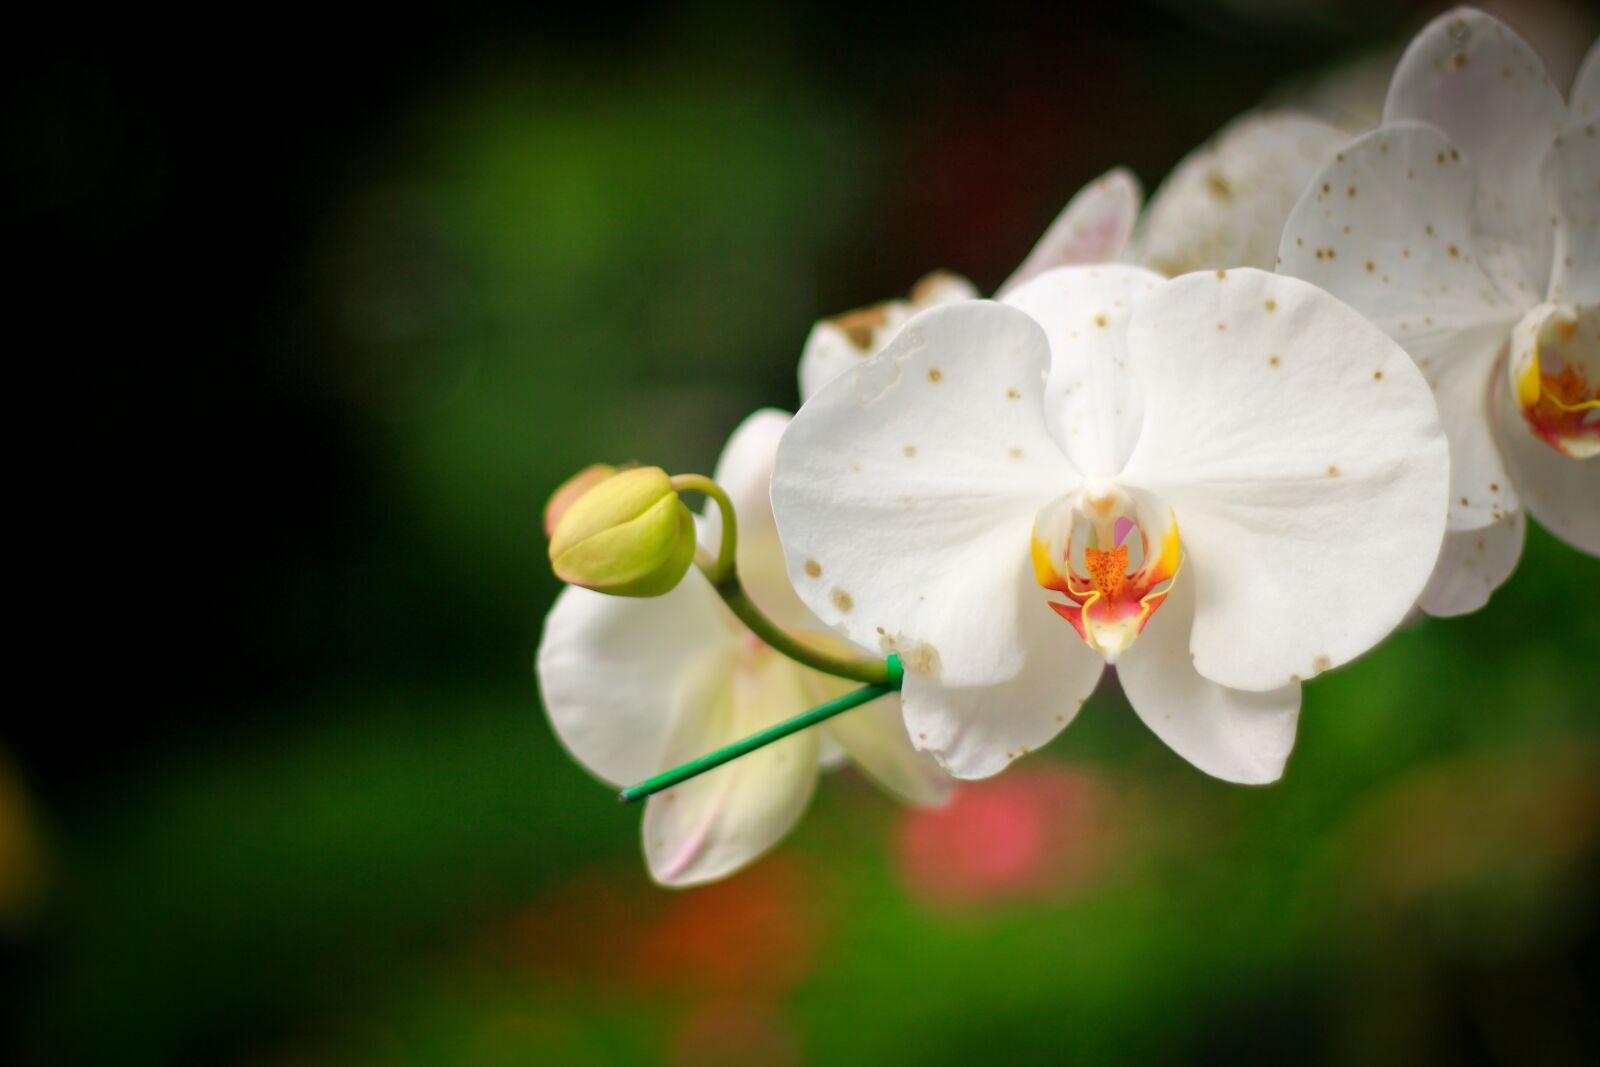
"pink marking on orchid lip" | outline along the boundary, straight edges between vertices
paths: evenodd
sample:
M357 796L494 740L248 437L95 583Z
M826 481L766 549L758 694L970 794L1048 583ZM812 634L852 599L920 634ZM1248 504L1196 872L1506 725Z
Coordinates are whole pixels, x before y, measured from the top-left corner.
M1135 524L1129 517L1119 517L1116 521L1114 529L1114 548L1122 545L1128 534L1133 528Z

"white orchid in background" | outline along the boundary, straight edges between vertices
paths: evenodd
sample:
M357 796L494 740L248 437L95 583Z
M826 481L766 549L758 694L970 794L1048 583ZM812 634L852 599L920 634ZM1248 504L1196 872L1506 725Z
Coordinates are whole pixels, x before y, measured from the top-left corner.
M1113 261L1122 257L1134 229L1142 194L1136 178L1124 168L1116 168L1082 188L1069 202L1004 286L1002 292L1052 267ZM929 307L978 299L979 291L964 276L939 270L918 281L907 300L886 301L817 322L806 341L799 366L801 399L809 398L836 375L881 350L911 316Z
M1269 270L1275 265L1282 225L1310 179L1348 139L1348 135L1322 120L1291 111L1262 111L1241 115L1181 161L1152 196L1125 259L1171 277L1198 270L1252 267Z
M1357 308L1407 350L1432 386L1450 442L1452 465L1450 528L1435 576L1419 602L1432 615L1454 615L1478 609L1514 569L1523 545L1525 508L1556 536L1587 553L1600 554L1600 370L1600 50L1592 47L1573 87L1570 109L1530 48L1504 25L1479 12L1461 8L1431 22L1407 48L1390 84L1382 126L1343 148L1304 192L1282 235L1279 271L1312 281Z
M901 656L905 718L915 741L959 777L987 777L1048 740L1071 719L1112 661L1132 706L1155 733L1206 773L1251 784L1277 779L1294 740L1302 681L1368 650L1406 615L1431 572L1445 526L1448 453L1427 384L1401 349L1349 308L1308 284L1251 269L1193 274L1171 281L1138 267L1112 266L1052 270L1013 290L1002 303L973 300L916 315L881 353L827 384L796 416L780 445L771 494L792 580L806 604L845 638Z
M1268 106L1296 111L1328 122L1346 131L1351 138L1382 124L1384 103L1391 77L1404 51L1404 43L1383 43L1309 74L1294 75L1268 93ZM1600 25L1594 6L1579 0L1481 0L1476 6L1507 23L1543 57L1547 69L1557 84L1570 84L1583 59L1586 45L1593 40Z
M1272 269L1283 221L1310 177L1346 141L1346 135L1320 120L1291 112L1268 111L1243 115L1179 162L1140 216L1142 193L1137 179L1126 168L1116 168L1087 185L1076 194L997 293L1001 297L1045 271L1059 267L1128 261L1171 275L1193 270L1251 266ZM920 280L906 300L886 301L818 322L806 342L799 369L801 398L809 398L837 374L881 350L913 314L930 307L980 298L976 286L960 275L940 270Z
M619 598L580 588L565 589L547 619L536 664L544 701L555 731L575 758L599 778L623 786L710 752L838 696L857 685L796 664L757 638L734 617L699 570L693 568L670 593L650 599ZM846 753L882 787L912 803L940 803L952 784L932 760L912 749L896 697L886 696L815 729L807 730L649 798L643 821L644 848L651 875L664 885L685 886L721 878L750 863L782 838L797 822L810 800L820 766L836 764ZM744 588L769 618L822 646L842 644L802 605L787 581L767 490L777 443L790 417L771 409L751 415L729 438L714 477L733 502L739 524L738 569ZM700 543L714 546L720 535L721 521L713 508L700 523Z

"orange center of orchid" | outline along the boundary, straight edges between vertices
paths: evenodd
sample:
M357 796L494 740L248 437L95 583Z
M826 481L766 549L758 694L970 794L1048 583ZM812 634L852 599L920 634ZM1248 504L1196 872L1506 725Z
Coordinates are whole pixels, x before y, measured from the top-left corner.
M1592 386L1584 363L1594 364L1600 353L1600 315L1594 307L1566 307L1556 308L1536 324L1519 327L1520 338L1516 358L1515 381L1522 414L1531 431L1552 448L1571 458L1588 458L1600 453L1600 373Z
M1153 516L1155 522L1141 523L1136 504L1127 494L1113 490L1065 497L1042 510L1035 519L1032 552L1036 579L1043 588L1065 595L1067 602L1047 601L1050 608L1069 622L1086 643L1112 661L1141 634L1149 619L1164 601L1182 561L1177 525L1170 512Z
M1109 551L1092 548L1085 548L1086 565L1091 583L1097 593L1108 600L1121 599L1128 585L1127 575L1128 563L1128 545L1122 544Z

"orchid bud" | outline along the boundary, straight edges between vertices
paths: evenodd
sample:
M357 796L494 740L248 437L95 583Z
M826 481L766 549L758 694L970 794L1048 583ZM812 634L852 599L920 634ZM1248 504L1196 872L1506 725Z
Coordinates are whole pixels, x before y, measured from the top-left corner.
M549 497L544 510L543 520L546 537L553 538L560 519L570 506L596 485L618 473L618 468L605 464L596 463L586 468L566 480Z
M672 590L682 579L694 557L696 542L694 519L676 493L666 472L656 467L629 469L598 479L555 515L549 553L554 571L563 581L612 595L642 597L659 596Z

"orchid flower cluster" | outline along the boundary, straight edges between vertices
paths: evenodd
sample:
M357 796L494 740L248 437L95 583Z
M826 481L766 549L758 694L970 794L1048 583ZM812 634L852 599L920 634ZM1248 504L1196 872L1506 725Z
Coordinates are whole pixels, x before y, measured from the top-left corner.
M568 587L548 616L537 664L545 704L560 740L595 775L646 801L642 841L651 876L666 886L694 885L731 874L773 847L802 816L821 772L849 759L882 788L910 804L940 804L956 779L986 778L1048 742L1072 720L1111 665L1134 712L1180 756L1215 778L1254 785L1278 780L1294 742L1303 683L1370 650L1416 610L1444 617L1480 609L1517 564L1527 512L1574 549L1600 556L1600 46L1591 48L1566 98L1525 43L1491 16L1460 8L1427 25L1394 70L1380 127L1355 136L1304 115L1266 111L1237 121L1179 165L1146 207L1133 175L1115 169L1078 193L992 300L951 272L930 274L907 296L817 323L799 359L800 411L758 410L733 432L711 478L647 468L591 467L557 491L546 512L551 562ZM684 492L709 499L703 515L686 508Z

